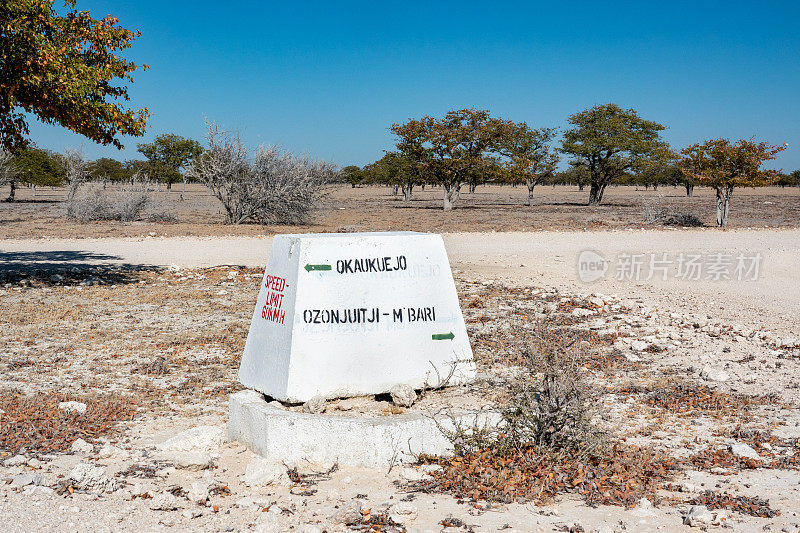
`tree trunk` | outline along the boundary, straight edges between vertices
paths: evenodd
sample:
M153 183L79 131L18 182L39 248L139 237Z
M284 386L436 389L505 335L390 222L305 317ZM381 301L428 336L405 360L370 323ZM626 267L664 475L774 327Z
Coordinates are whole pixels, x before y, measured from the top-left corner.
M657 191L658 187L658 183L654 183L653 186L653 190L656 191Z
M446 211L452 210L459 196L461 184L454 185L448 184L443 184L443 209Z
M533 205L533 195L535 184L532 180L526 180L526 184L528 191L528 197L526 205L531 206Z
M694 185L692 184L686 183L688 184L685 184L686 193L687 197L693 197L693 193Z
M185 192L186 188L186 180L184 176L182 179L182 189L180 195L180 200L183 201L184 199Z
M9 182L10 186L10 193L7 199L5 200L8 202L14 202L15 200L16 186L16 182L15 181L11 181Z
M728 217L730 200L733 190L733 186L729 186L725 187L716 187L716 215L718 227L726 227Z
M403 195L403 200L406 202L410 202L412 194L413 184L409 183L404 186L403 187L402 191Z
M602 200L603 194L606 187L594 181L591 185L589 201L589 205L598 205Z
M36 186L34 183L32 186L32 197L35 198L36 198Z
M470 194L474 194L475 191L477 186L477 183L469 183L469 192Z
M578 185L578 191L583 191L585 186L586 185L582 182L579 182ZM555 184L553 186L555 189Z
M393 196L397 196L399 187L397 185L393 185L392 188L392 194Z

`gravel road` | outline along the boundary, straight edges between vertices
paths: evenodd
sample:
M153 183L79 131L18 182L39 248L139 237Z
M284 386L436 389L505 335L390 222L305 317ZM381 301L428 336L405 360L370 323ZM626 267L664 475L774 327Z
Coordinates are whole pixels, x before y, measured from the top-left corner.
M532 284L639 298L653 306L687 308L721 318L748 323L751 327L765 325L798 334L797 318L800 311L800 230L750 230L722 231L709 230L673 230L500 233L456 233L443 235L453 268L474 275L516 284ZM189 268L229 264L260 267L265 265L272 239L268 237L148 237L142 238L15 240L0 240L0 269L42 265L63 266L95 264L176 265ZM579 258L605 259L608 270L604 276L590 284L582 281L578 271ZM682 253L686 261L693 254L700 254L701 271L678 278L678 264ZM740 255L750 268L757 262L757 280L751 280L753 272L735 271ZM732 279L708 280L715 261ZM640 263L641 273L634 274L633 263ZM651 257L661 268L650 270Z

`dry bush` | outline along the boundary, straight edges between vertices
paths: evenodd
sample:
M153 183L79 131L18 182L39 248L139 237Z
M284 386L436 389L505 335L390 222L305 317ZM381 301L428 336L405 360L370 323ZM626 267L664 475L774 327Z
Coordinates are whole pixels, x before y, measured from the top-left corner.
M324 186L333 180L335 166L322 161L315 161L286 152L275 146L259 147L252 162L249 158L247 150L238 135L222 131L214 124L209 124L207 136L208 149L192 163L187 174L202 181L220 201L226 211L226 223L237 224L247 222L285 224L302 224L307 222L313 209L317 207L324 193Z
M664 222L664 225L684 227L701 227L705 224L696 216L689 213L677 213L669 216Z
M118 193L109 193L99 184L90 184L79 189L72 198L67 201L67 218L83 222L102 220L112 220L125 222L137 220L142 216L149 202L149 180L135 177L124 190Z
M447 493L456 497L504 502L527 501L546 503L560 493L579 494L591 504L633 505L642 497L655 498L656 490L671 478L677 462L650 450L613 442L593 423L592 392L585 381L582 361L586 358L579 350L576 336L554 331L542 324L528 342L527 360L519 377L512 383L513 401L502 413L503 423L496 427L474 425L466 428L456 424L454 430L445 433L455 445L455 455L451 458L421 456L420 461L441 464L442 470L432 473L434 480L412 484L417 490Z
M131 420L136 412L136 404L132 400L117 396L77 397L68 395L44 394L25 395L17 391L1 390L0 398L0 450L9 454L16 454L24 447L26 452L45 453L66 451L78 437L91 442L99 437L115 433L118 422ZM59 402L72 400L87 403L87 409L84 414L58 409Z

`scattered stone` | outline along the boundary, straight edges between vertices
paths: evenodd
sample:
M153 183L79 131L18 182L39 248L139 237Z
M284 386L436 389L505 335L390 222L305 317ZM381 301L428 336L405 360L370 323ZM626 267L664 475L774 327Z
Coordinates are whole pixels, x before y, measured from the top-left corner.
M591 304L601 308L604 307L605 303L607 303L603 300L605 299L595 296L588 299L588 302Z
M243 509L247 509L268 508L271 502L268 498L252 496L247 496L239 499L234 503L239 508Z
M280 517L281 511L277 506L273 506L266 512L260 513L256 521L254 531L257 533L283 533L287 528L283 527Z
M54 283L59 283L64 281L64 276L59 274L54 274L50 276L49 277L50 281Z
M31 468L38 469L42 467L43 463L43 462L36 458L32 458L27 461L27 465Z
M213 458L211 454L205 453L199 453L175 451L167 451L156 455L160 459L172 463L178 469L194 471L204 470L213 467Z
M730 378L729 374L724 371L719 369L715 369L711 367L704 367L700 373L701 377L709 381L722 382L728 381Z
M52 488L38 485L37 483L33 485L29 485L23 488L23 493L27 496L37 499L51 498L55 496L55 492Z
M251 487L274 485L282 485L289 486L292 482L288 476L286 467L282 464L268 461L262 457L256 457L246 468L245 474L242 477L242 481L247 485Z
M93 452L93 446L81 438L77 438L71 445L71 450L75 453L87 454Z
M405 467L400 470L400 477L406 481L413 482L427 480L431 479L430 475L420 470L416 469L412 467Z
M350 525L359 524L362 520L363 516L361 512L361 502L357 500L354 500L343 506L332 518L333 521L339 524Z
M739 457L752 459L756 460L761 461L762 459L758 453L750 446L744 443L735 443L729 446L730 452Z
M585 317L595 315L596 311L588 309L582 308L574 308L572 311L572 315L578 317Z
M197 503L204 503L210 496L211 489L216 483L210 472L206 472L203 477L199 480L192 482L188 491L187 492L187 496L190 501Z
M58 406L60 410L78 413L79 414L83 414L87 411L87 406L85 403L74 401L68 401L66 402L60 402Z
M714 518L713 514L703 505L693 505L689 510L683 521L685 525L692 527L705 527L711 524Z
M394 404L400 407L411 407L417 399L417 394L413 388L406 384L398 384L390 389L390 394Z
M782 339L780 343L780 347L792 348L796 346L799 342L797 338L793 337L785 337L787 338Z
M121 459L127 457L128 454L123 450L117 447L110 444L104 444L101 448L97 454L99 458L114 459Z
M117 480L107 477L104 468L85 463L79 463L70 471L69 478L75 487L80 489L104 492L113 492L117 487Z
M9 467L14 466L20 466L24 465L28 463L28 458L21 454L17 455L5 460L2 465Z
M20 488L25 487L29 485L37 485L41 484L42 479L40 475L36 474L20 474L13 477L11 484L12 487Z
M170 438L164 442L156 446L159 450L171 452L193 452L191 453L213 452L217 451L223 444L225 440L225 433L223 428L218 426L198 426L182 432Z
M318 395L313 397L309 400L303 404L303 411L307 413L316 414L320 414L326 411L326 397Z
M167 492L163 492L155 495L149 502L149 507L151 510L168 511L177 510L180 506L180 502L178 498L171 493Z
M393 506L390 511L390 518L396 522L401 523L411 520L415 520L418 515L418 508L409 502L400 502Z
M203 512L201 509L197 508L193 508L191 509L187 509L182 512L182 516L188 519L192 519L197 518L203 516Z
M631 344L631 349L635 351L644 351L648 346L648 345L645 341L639 340L634 340Z

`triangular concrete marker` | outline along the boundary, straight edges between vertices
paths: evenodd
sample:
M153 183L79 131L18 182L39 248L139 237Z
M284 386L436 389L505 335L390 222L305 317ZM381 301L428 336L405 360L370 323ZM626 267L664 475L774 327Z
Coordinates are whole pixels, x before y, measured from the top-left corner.
M436 385L450 376L449 384L459 384L474 380L475 366L447 256L441 236L414 232L278 235L274 239L252 320L238 376L242 384L282 401L303 402L317 395L332 397L386 393L396 384L407 384L415 388Z

